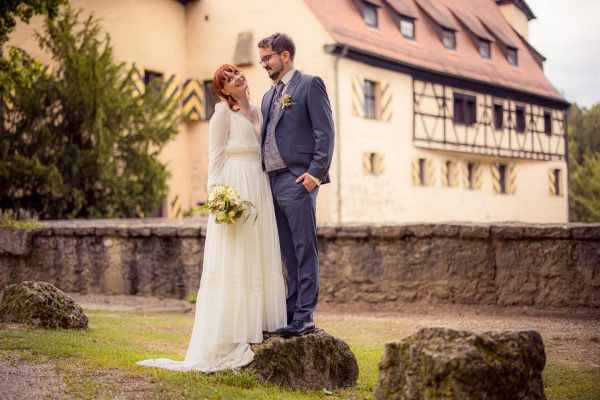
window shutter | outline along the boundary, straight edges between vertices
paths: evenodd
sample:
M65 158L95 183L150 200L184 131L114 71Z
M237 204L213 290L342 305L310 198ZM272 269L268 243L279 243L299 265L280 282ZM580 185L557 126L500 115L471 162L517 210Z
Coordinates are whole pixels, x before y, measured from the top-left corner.
M366 152L364 153L363 154L363 172L366 174L370 174L372 169L371 154L371 153Z
M364 111L364 84L363 86L364 79L359 76L354 76L352 79L352 104L353 114L362 118L366 117L365 116Z
M363 171L365 174L380 175L384 172L385 167L383 154L377 153L367 152L363 154Z
M51 76L53 72L53 70L52 66L48 65L44 65L43 71L46 76Z
M178 102L180 98L179 83L179 77L174 74L169 76L165 83L165 99L169 102Z
M195 79L189 79L184 83L182 92L183 102L183 110L184 114L189 115L189 120L197 121L198 120L206 120L206 114L204 105L205 99L204 97L205 93L200 81Z
M174 218L178 219L183 217L181 202L178 194L172 194L168 196L167 209L167 218Z
M381 93L379 97L380 120L387 122L391 121L393 112L392 111L392 91L391 86L388 82L387 84L381 84Z
M384 159L384 155L380 153L375 153L372 168L374 174L376 175L380 175L384 172L385 166Z
M425 184L428 186L434 186L435 184L435 174L434 161L431 159L426 159L425 166Z
M145 86L144 77L145 71L143 68L139 68L133 63L130 73L130 78L134 86L134 96L142 96L145 92Z
M501 189L500 164L498 163L494 163L490 165L491 169L492 179L493 190L495 194L497 194L501 193Z
M476 163L474 166L474 175L473 190L477 190L481 189L482 185L482 169L480 164Z
M411 168L412 176L412 181L413 185L418 186L420 186L420 173L419 160L420 159L416 158L412 160L412 170Z
M450 186L450 183L448 179L448 170L447 163L443 160L440 161L440 165L441 177L440 175L442 186L446 187Z
M11 88L9 91L8 95L1 98L2 102L7 109L7 110L12 111L14 108L14 104L12 101L16 95L16 91L15 88Z
M459 169L456 161L452 161L451 164L452 170L451 170L449 186L455 187L459 185Z
M513 164L509 164L508 168L507 177L507 193L511 194L515 194L516 192L516 163L511 163Z

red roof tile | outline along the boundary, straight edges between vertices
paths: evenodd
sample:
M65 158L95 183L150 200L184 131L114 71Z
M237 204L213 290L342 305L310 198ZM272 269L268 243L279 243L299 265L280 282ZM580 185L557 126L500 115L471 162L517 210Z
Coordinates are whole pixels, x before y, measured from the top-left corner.
M379 12L379 30L365 25L360 13L350 0L304 0L331 35L336 42L414 67L499 86L553 99L564 101L564 97L549 82L525 40L518 35L507 22L494 0L383 0L391 7L382 7ZM492 42L492 59L485 59L481 57L475 43L470 39L467 29L472 30L475 35L486 33L490 39L496 38L506 46L516 48L518 52L518 67L509 64L503 50L496 42ZM404 38L401 33L391 14L400 6L409 7L416 15L415 29L416 40ZM457 29L456 39L457 45L455 50L445 49L439 36L439 28L435 27L435 21L443 26L450 25ZM459 15L460 21L450 10Z
M406 0L386 0L386 2L393 10L399 14L407 17L416 18L417 14L416 12Z

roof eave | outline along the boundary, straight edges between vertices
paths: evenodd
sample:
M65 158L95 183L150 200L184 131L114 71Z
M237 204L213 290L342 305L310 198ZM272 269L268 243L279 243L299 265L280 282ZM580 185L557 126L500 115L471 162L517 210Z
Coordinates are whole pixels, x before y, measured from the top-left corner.
M534 14L531 9L528 5L525 0L496 0L497 5L498 4L513 3L527 16L528 20L532 20L537 18Z
M526 102L538 103L545 106L565 109L569 107L570 103L563 98L551 97L488 82L452 74L427 68L385 56L339 42L323 46L325 52L332 55L342 57L387 69L406 73L415 77L426 78L433 78L439 81L445 81L458 87L477 88L481 90L485 88L499 96L517 99Z

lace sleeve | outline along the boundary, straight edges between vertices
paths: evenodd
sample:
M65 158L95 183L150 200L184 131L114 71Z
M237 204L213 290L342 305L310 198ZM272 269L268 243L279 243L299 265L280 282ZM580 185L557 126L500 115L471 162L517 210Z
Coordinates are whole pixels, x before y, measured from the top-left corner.
M215 112L212 117L209 124L208 164L207 194L213 185L219 182L220 177L225 161L225 151L227 144L229 133L229 109L223 104L218 103L215 107Z

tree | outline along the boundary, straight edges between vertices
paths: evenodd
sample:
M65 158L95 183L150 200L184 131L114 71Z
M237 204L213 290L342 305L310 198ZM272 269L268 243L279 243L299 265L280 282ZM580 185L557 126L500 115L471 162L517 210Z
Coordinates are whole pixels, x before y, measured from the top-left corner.
M600 104L596 104L591 109L581 108L576 104L572 104L569 115L568 138L569 142L569 188L570 220L576 222L600 222Z
M36 14L42 14L47 16L52 19L58 14L60 6L67 3L67 0L2 0L0 3L0 96L6 95L14 86L15 80L19 79L19 75L20 71L15 64L6 59L2 58L3 54L3 45L8 40L9 34L14 30L18 18L27 24L31 17Z
M44 35L37 35L41 48L49 51L56 65L54 75L45 74L41 65L22 51L11 50L11 62L19 64L25 78L15 81L15 90L11 96L12 110L4 113L0 130L0 208L25 209L37 212L41 218L75 218L128 217L150 213L159 206L166 193L167 169L157 159L159 152L169 140L173 138L182 119L175 102L165 100L164 89L156 82L141 95L134 96L134 85L124 64L115 61L109 35L103 35L100 24L91 16L80 22L81 11L76 13L67 9L54 20L46 19Z
M17 18L21 19L23 22L28 23L31 17L35 14L43 14L51 18L57 17L60 6L67 3L67 0L3 0L0 4L0 45L6 42L10 33L15 28Z
M570 212L572 221L585 222L600 222L600 154L587 153L584 157L583 163L575 167L572 171L570 179Z

